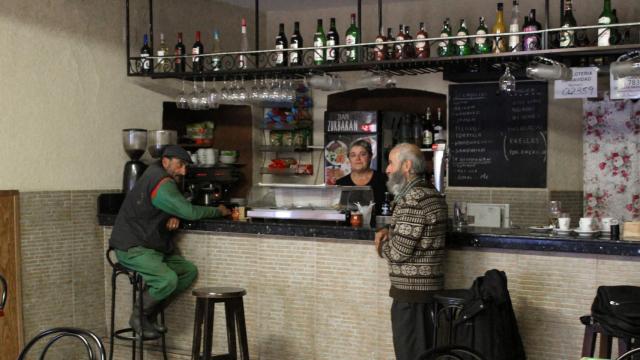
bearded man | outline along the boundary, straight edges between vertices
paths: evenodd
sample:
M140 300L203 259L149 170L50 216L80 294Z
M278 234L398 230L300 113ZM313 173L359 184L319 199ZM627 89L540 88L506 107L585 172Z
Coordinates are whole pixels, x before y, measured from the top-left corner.
M443 196L437 192L433 186L425 180L426 162L419 148L413 144L403 143L394 147L389 155L389 161L386 170L388 177L387 188L395 196L392 206L393 213L390 228L377 231L375 238L375 245L379 255L387 259L389 266L389 274L391 285L389 294L393 299L391 310L391 319L395 354L397 360L414 360L433 346L432 342L432 320L429 311L435 292L444 288L444 278L442 268L445 252L444 248L447 219L447 206Z

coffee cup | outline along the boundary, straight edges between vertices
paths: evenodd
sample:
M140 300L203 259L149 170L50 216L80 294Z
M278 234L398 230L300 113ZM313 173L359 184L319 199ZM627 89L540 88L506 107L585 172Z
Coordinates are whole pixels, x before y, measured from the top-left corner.
M558 220L558 228L561 230L569 230L570 226L570 219L567 215L566 217L559 217Z
M581 217L579 221L579 229L582 231L591 231L593 230L592 225L593 221L591 217Z
M601 218L601 230L605 232L609 232L614 219L610 217L603 217L605 218Z

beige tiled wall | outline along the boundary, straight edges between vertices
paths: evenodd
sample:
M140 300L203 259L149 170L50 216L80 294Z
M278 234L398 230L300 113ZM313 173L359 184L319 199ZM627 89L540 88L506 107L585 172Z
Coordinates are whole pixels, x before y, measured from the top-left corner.
M245 304L250 351L252 359L347 359L352 360L393 359L389 313L388 281L386 263L376 256L371 241L346 241L245 236L192 232L181 235L179 243L186 257L194 261L201 271L195 287L223 285L238 286L248 289ZM640 259L555 253L469 249L448 251L446 263L446 282L448 288L468 288L476 277L493 267L507 272L511 296L528 357L533 360L562 360L579 358L583 330L578 317L588 313L598 285L607 284L630 284L640 286L636 275L640 270ZM167 311L169 329L168 342L174 359L187 358L191 343L194 305L194 298L186 292ZM215 323L214 349L217 354L226 351L223 311L217 309ZM130 307L129 285L123 281L119 286L118 305ZM124 324L128 318L128 310L118 311L118 324ZM125 349L118 348L122 359L130 356ZM149 358L160 359L159 354L152 352ZM105 291L109 300L109 287L107 283ZM110 232L106 229L105 240Z

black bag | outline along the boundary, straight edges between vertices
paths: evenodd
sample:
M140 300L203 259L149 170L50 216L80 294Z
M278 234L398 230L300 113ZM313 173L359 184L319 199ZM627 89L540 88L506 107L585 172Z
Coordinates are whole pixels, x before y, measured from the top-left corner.
M591 310L593 319L599 323L609 334L619 337L640 337L640 287L632 286L600 286L597 291Z

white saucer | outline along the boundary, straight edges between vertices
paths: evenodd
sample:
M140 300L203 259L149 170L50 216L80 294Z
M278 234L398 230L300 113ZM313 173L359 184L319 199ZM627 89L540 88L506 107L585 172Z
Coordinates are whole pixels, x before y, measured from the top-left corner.
M585 231L580 229L581 228L577 228L573 230L573 231L579 235L577 236L585 237L589 237L596 236L601 231L597 230L589 230Z
M552 226L541 226L543 227L535 226L532 226L528 227L528 229L533 232L548 232L554 229L553 228Z
M558 228L554 228L553 231L558 235L569 235L572 231L571 229L563 230Z

